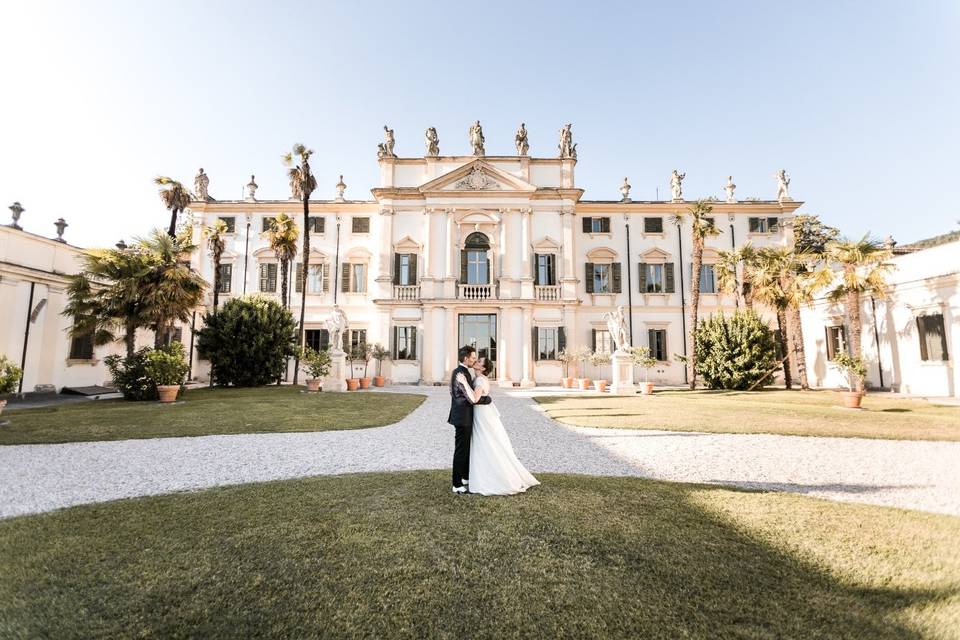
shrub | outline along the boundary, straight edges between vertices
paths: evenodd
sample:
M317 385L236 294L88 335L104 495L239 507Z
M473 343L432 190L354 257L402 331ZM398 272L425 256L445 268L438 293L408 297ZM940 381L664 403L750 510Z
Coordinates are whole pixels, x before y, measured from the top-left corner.
M297 334L296 325L289 311L274 300L258 296L249 296L230 300L221 306L218 311L207 313L204 318L204 326L197 334L198 340L197 344L198 354L211 362L213 376L215 384L247 387L267 384L280 378L284 371L287 359L296 353Z
M23 371L4 355L0 355L0 394L5 394L14 393L17 389Z
M846 351L841 351L835 354L834 359L829 363L841 371L847 379L848 388L852 392L856 391L860 392L863 388L863 383L866 377L866 363L862 358L850 356Z
M148 355L153 351L149 346L134 352L133 356L109 355L103 359L110 373L114 385L123 395L125 399L134 401L159 399L156 384L152 381L147 373Z
M709 388L743 390L752 388L770 375L776 366L773 333L753 311L736 312L730 316L716 315L698 324L695 336L696 359L696 370Z
M179 342L173 342L168 347L147 352L146 373L152 383L159 386L182 385L189 368L184 352L183 345Z
M329 373L331 366L331 358L328 350L317 351L309 347L305 347L301 353L300 361L304 369L312 378L317 379L326 377Z
M651 354L649 347L638 346L627 349L631 356L633 363L643 368L645 373L644 380L648 382L649 376L649 370L657 365L658 361Z

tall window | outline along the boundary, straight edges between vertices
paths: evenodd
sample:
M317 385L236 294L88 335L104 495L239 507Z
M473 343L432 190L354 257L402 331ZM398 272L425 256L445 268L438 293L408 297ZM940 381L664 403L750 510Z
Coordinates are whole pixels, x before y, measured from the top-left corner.
M226 233L235 233L235 228L236 220L234 216L225 216L219 218L226 226Z
M416 347L416 327L412 326L396 326L394 329L394 342L393 359L398 360L417 360Z
M556 273L555 264L556 256L553 254L536 254L536 284L543 286L556 284Z
M317 216L311 216L309 219L310 225L310 229L311 233L317 233L322 234L325 230L325 218Z
M90 333L74 336L71 339L69 360L92 360L94 357L94 346L93 335Z
M230 293L232 288L232 264L219 264L219 293Z
M269 216L265 216L262 220L262 232L266 233L272 229L276 217Z
M316 351L320 351L329 349L329 331L326 329L305 329L305 342L307 346Z
M665 361L667 358L666 333L666 329L648 329L648 345L651 357L659 361Z
M353 329L344 332L343 336L344 344L344 350L348 353L359 346L366 344L366 329Z
M610 217L583 217L583 233L610 233Z
M475 232L467 237L461 256L461 283L470 284L490 284L490 264L488 253L490 248L489 241L483 233Z
M663 233L663 217L644 217L644 233Z
M610 264L595 264L593 267L593 289L595 293L608 293L612 292L612 288L610 280Z
M645 276L644 280L645 284L645 293L664 293L664 264L645 264Z
M620 293L622 280L621 275L621 264L617 262L609 263L597 263L587 262L585 266L586 289L587 293Z
M370 217L352 217L352 233L369 233L370 229Z
M949 359L947 351L946 334L944 329L943 314L918 315L917 322L919 332L920 354L922 361L936 361L943 362Z
M312 264L308 266L308 287L307 292L311 294L318 294L329 291L329 264L323 263L321 264ZM295 292L302 292L302 282L303 278L302 263L296 263L295 270Z
M259 266L259 292L275 293L277 289L277 275L278 263L261 263Z
M715 280L714 265L710 264L702 264L699 283L701 293L716 293L716 285Z
M399 254L395 254L394 277L394 285L408 286L417 284L417 258L416 254Z
M561 344L561 338L562 328L556 327L538 327L534 329L536 342L534 351L536 360L556 360L558 351L564 347Z
M829 326L825 328L826 336L827 359L832 361L838 353L842 352L847 350L847 346L845 334L845 327L838 325L836 326Z
M614 344L610 333L608 330L594 329L593 334L592 347L595 352L613 353L615 345Z

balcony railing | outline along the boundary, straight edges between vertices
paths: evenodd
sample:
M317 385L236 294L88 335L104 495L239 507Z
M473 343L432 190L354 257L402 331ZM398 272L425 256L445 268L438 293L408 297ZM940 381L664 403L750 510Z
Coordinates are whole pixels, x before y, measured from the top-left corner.
M561 297L560 285L535 285L534 289L535 295L535 299L539 301L559 301Z
M459 284L459 298L467 300L486 300L494 298L494 285L490 284Z
M416 301L420 299L420 285L394 285L394 299L401 301Z

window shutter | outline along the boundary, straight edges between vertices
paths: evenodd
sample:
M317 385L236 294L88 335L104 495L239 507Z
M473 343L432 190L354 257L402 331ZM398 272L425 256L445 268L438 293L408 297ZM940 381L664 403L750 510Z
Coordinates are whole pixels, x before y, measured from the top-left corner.
M492 284L493 280L493 275L491 272L491 263L488 252L485 259L486 267L486 272L487 280L484 284Z
M410 282L412 285L416 285L418 281L417 278L417 254L410 254L410 269Z
M591 350L596 353L597 345L597 334L596 336L597 330L592 328L591 333Z
M401 254L395 252L394 259L394 270L393 285L400 285L401 265Z
M461 269L460 284L466 284L468 280L467 281L468 263L468 254L466 250L461 250Z
M939 360L944 361L950 360L947 349L946 335L942 313L933 317L935 318L934 323L940 339L940 355Z
M550 254L548 259L549 269L549 275L550 281L546 284L553 285L557 285L556 268L556 254Z
M531 343L533 347L534 360L540 360L539 344L538 337L538 328L533 326L532 331Z
M342 349L349 357L350 351L350 331L345 329L342 334Z
M774 233L778 231L778 217L768 217L767 221L768 223L768 232Z
M827 326L825 328L827 360L833 360L835 354L833 342L832 343L831 327Z
M759 218L753 217L748 218L749 228L749 232L757 232L759 228Z
M294 290L298 293L302 292L303 282L302 263L295 263L295 281Z
M674 263L667 263L664 265L665 291L667 293L675 293L675 286Z
M639 289L640 293L646 293L646 278L647 274L646 269L646 263L641 262L639 265Z
M586 263L585 268L585 284L587 293L594 293L594 263Z
M345 293L350 292L350 263L342 263L341 267L342 271L341 291Z
M923 316L918 316L916 320L918 331L920 350L920 357L922 361L926 361L930 360L927 342L927 334Z
M610 233L610 217L605 217L601 219L601 223L600 228L602 232L606 233Z
M557 330L558 339L557 342L557 350L565 350L566 348L565 328L561 326Z
M416 327L412 327L410 331L410 340L409 359L416 360L418 359L417 352L417 331Z
M539 271L538 267L540 254L533 253L534 259L532 265L532 275L534 279L534 284L539 285L546 284L538 281Z
M319 344L321 350L328 350L330 347L330 337L328 329L321 329L320 332L320 346Z
M322 264L322 280L323 278L322 288L323 292L330 292L330 266L329 262Z
M621 276L621 263L617 262L611 264L612 278L612 287L613 293L622 293Z
M399 327L394 326L391 332L391 338L390 351L392 355L392 359L397 360L398 358L398 353L397 349L398 341L398 335Z
M590 233L592 230L592 217L584 217L582 220L582 229L584 233Z

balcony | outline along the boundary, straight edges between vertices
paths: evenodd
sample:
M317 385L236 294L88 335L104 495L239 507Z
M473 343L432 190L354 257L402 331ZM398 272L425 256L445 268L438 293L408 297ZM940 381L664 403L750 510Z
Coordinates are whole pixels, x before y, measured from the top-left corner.
M458 284L458 298L465 300L487 300L495 298L495 292L494 285L490 284Z
M403 301L418 301L420 298L420 285L394 285L394 300Z
M560 285L535 285L534 290L535 300L544 302L551 301L559 301L561 298L561 289Z

